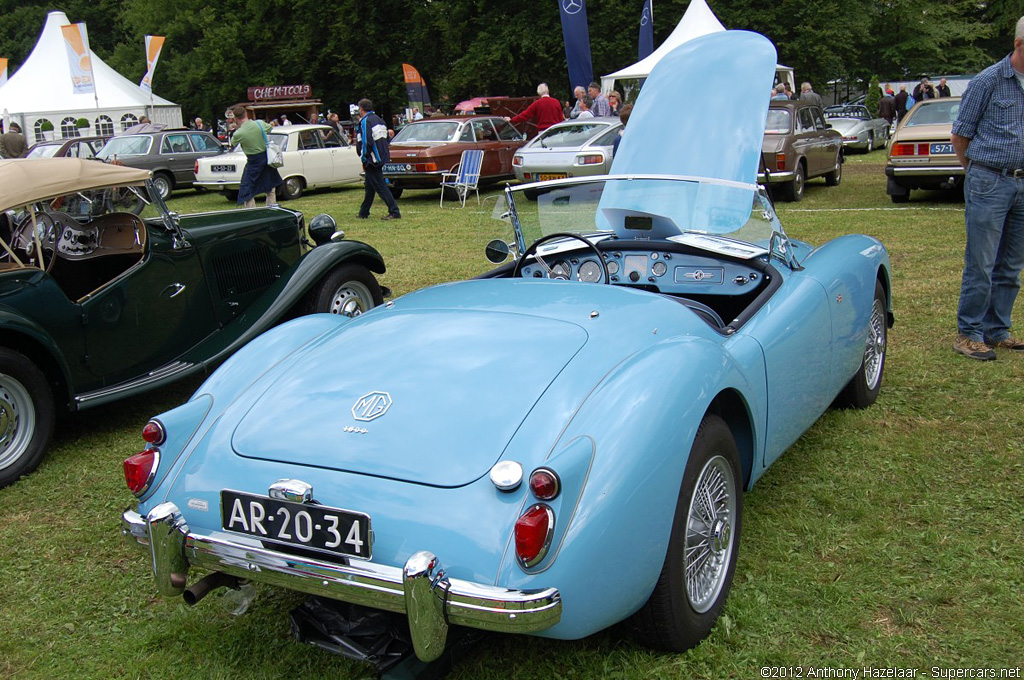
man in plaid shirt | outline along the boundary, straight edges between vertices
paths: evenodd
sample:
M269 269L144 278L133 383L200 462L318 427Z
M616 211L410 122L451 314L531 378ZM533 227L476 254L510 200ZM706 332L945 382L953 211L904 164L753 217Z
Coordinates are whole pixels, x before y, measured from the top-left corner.
M1010 335L1012 309L1020 287L1020 274L1024 264L1024 16L1016 24L1013 52L973 78L963 96L957 119L952 128L951 140L960 162L965 168L965 213L967 241L961 291L957 315L958 335L953 345L954 351L975 360L996 360L995 348L1024 353L1024 341Z

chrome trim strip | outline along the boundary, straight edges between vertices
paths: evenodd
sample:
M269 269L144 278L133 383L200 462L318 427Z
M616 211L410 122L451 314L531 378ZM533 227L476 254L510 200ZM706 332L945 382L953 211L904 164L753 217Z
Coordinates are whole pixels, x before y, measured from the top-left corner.
M938 167L920 164L918 165L909 165L903 166L891 165L886 169L891 169L894 174L935 175L963 175L965 171L961 165Z
M792 171L783 171L781 172L770 172L770 183L773 183L793 180L795 173ZM765 181L764 173L758 173L757 180L760 183Z
M152 371L144 376L109 387L81 394L75 397L75 403L84 404L90 401L108 396L123 391L136 388L150 383L159 381L171 376L194 369L197 365L192 363L175 361Z
M432 554L423 551L413 554L402 568L368 562L340 564L285 553L212 535L201 535L188 530L174 504L165 502L155 507L146 519L130 508L122 515L122 533L130 543L155 556L152 563L159 590L163 594L178 594L179 557L186 567L225 573L250 580L398 613L410 613L410 623L418 628L413 634L418 653L430 654L440 633L434 613L441 606L448 624L506 633L529 633L549 628L560 621L562 607L559 589L515 590L447 577ZM423 599L427 591L439 604ZM426 586L419 579L430 580ZM150 547L156 541L160 548Z

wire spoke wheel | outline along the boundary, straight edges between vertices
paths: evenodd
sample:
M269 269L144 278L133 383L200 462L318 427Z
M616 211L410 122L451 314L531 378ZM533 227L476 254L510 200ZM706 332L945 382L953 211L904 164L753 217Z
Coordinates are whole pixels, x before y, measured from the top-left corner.
M865 381L869 389L873 390L877 388L882 376L883 365L886 349L887 335L885 310L882 301L876 298L873 304L869 322L867 342L863 359Z
M726 581L732 550L737 512L735 493L736 486L731 465L723 456L715 456L706 463L698 478L689 505L684 546L686 595L694 611L701 613L708 611L717 599Z
M10 375L0 374L0 469L7 468L24 455L31 443L36 426L35 411L30 393L22 383Z

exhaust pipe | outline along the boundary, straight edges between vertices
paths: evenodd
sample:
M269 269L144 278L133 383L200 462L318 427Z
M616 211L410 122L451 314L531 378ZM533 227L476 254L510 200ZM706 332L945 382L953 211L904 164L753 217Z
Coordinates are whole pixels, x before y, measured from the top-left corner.
M239 587L239 578L220 572L215 572L208 575L183 591L182 596L185 602L189 606L193 606L211 592L221 587L226 587L237 590Z

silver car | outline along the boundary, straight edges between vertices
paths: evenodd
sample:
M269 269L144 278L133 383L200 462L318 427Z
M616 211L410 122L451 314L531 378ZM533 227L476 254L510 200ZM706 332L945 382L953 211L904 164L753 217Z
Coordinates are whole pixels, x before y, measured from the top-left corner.
M884 119L873 116L865 105L839 105L828 107L823 111L827 122L835 130L841 133L843 137L843 147L861 149L868 153L875 148L884 148L889 138L889 123Z
M608 174L611 165L615 140L619 135L622 125L618 118L606 117L567 121L550 127L517 151L513 158L513 169L517 180L527 183L561 178Z

